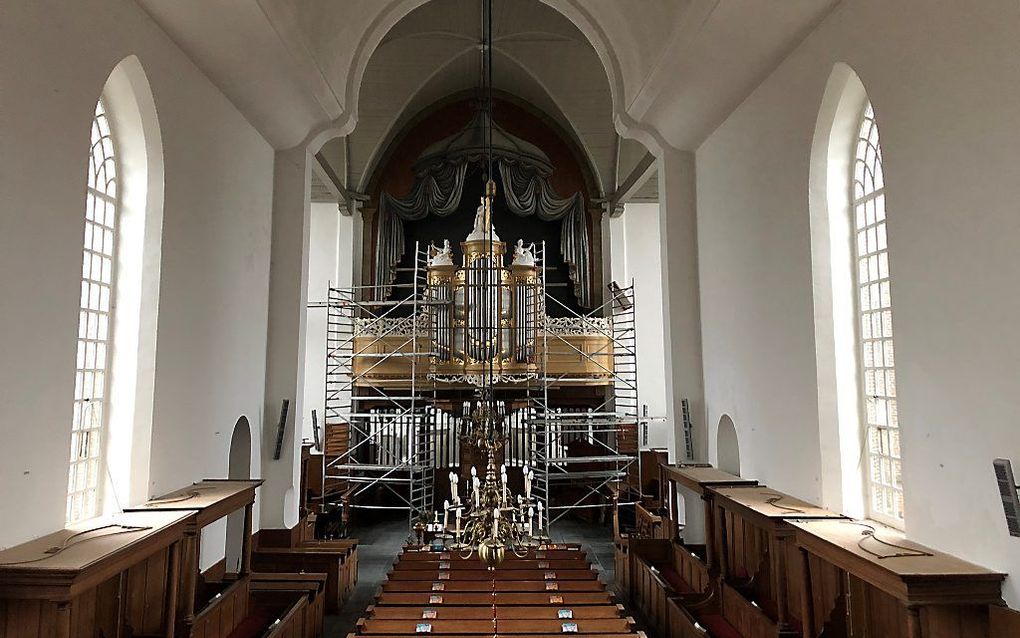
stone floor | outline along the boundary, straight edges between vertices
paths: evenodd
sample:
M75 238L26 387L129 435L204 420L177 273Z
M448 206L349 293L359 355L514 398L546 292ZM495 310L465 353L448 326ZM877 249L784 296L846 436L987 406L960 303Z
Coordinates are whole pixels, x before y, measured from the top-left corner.
M372 604L376 591L383 582L403 544L410 537L407 519L380 521L374 525L353 530L352 536L359 539L359 566L358 585L339 615L327 617L325 635L330 638L337 637L342 638L355 631L356 623L368 605ZM611 529L573 520L562 520L554 524L551 535L554 542L577 542L583 545L603 581L612 589L614 582L614 559Z

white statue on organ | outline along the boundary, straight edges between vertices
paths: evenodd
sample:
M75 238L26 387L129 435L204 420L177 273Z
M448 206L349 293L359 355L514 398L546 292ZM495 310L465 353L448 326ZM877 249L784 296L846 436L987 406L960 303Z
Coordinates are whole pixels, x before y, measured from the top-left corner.
M484 197L481 199L482 203L477 209L473 229L465 241L485 241L489 239L485 228ZM493 226L491 229L491 241L496 242L501 241Z
M437 266L450 266L454 265L451 246L449 240L444 239L443 246L441 249L432 244L430 252L432 255L428 262L428 267Z
M514 251L512 265L535 266L535 260L534 251L535 249L535 243L533 242L527 247L524 246L523 239L518 239Z

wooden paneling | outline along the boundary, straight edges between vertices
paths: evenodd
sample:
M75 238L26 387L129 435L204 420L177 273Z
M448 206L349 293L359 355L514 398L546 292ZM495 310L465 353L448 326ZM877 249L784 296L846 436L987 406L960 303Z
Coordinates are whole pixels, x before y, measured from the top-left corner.
M673 564L676 571L684 581L688 583L693 590L699 593L707 591L711 585L711 578L706 564L701 560L693 555L686 547L679 545L673 545Z
M696 622L694 618L686 608L676 599L669 599L667 603L668 633L665 635L671 638L705 638L706 634L696 626Z
M990 638L1013 638L1020 635L1020 612L1008 608L1003 606L991 606L989 609Z
M245 576L232 584L196 614L190 634L193 638L222 638L227 636L248 616L249 588L249 579Z
M267 572L311 572L327 574L326 599L326 611L330 614L337 613L353 586L352 582L356 579L356 559L353 563L347 561L348 557L356 556L355 547L344 550L329 550L308 546L296 548L261 548L253 554L252 564L255 570Z
M779 632L776 623L771 619L758 607L752 604L734 589L725 583L721 583L720 587L722 615L737 631L744 638L775 638Z

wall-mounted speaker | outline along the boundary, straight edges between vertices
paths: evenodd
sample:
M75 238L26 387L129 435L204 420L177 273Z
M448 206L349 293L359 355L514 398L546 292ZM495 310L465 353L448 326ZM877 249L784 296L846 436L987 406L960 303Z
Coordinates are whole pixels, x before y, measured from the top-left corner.
M1009 532L1011 536L1020 537L1020 498L1018 498L1018 487L1015 481L1010 461L1006 459L996 459L992 462Z

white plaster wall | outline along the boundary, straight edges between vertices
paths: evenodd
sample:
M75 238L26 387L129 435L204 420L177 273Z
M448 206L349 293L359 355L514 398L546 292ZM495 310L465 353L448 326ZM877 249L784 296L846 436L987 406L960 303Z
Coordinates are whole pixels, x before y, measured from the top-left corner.
M338 286L338 256L340 215L336 203L312 203L310 210L310 232L308 262L308 302L322 302L327 300L329 285ZM325 378L325 360L327 309L323 307L310 307L307 311L307 330L305 348L304 414L301 415L302 437L310 441L314 441L311 410L316 409L321 434L324 421Z
M1020 319L1020 213L1020 6L1013 0L966 3L921 1L845 0L697 151L698 227L706 399L711 442L721 414L730 414L737 426L744 474L811 500L820 500L820 476L832 463L820 457L813 329L808 183L812 135L823 91L834 63L842 61L855 68L875 105L882 136L886 178L908 534L917 540L999 570L1020 574L1020 540L1008 537L990 465L993 457L1006 456L1020 462L1020 339L1016 338ZM1007 602L1020 605L1020 583L1013 576L1006 584Z
M624 254L625 274L621 285L627 286L632 280L635 286L639 403L648 406L649 416L653 419L649 424L648 447L664 447L672 451L674 443L673 429L666 423L667 403L664 346L661 263L659 223L660 206L655 203L627 203L622 217ZM618 245L614 238L613 247Z
M149 494L161 493L204 477L226 477L231 428L240 414L248 415L254 432L260 432L264 386L273 151L257 132L133 1L93 0L71 12L62 1L6 2L0 12L0 249L0 405L4 406L0 427L0 546L8 546L51 531L63 525L66 486L89 126L95 103L111 69L123 58L135 53L148 75L159 119L165 157L164 216ZM204 561L207 565L222 556L222 540ZM251 473L260 475L258 454Z

